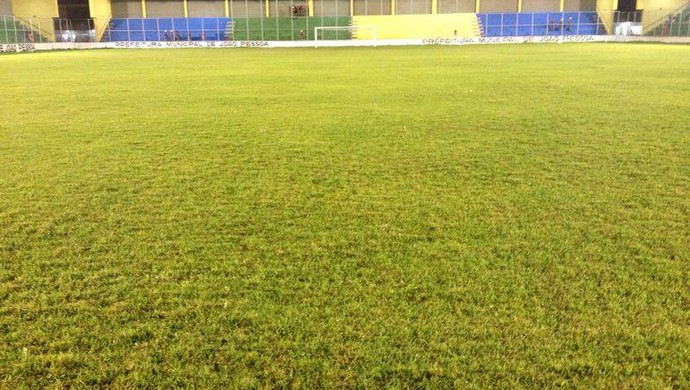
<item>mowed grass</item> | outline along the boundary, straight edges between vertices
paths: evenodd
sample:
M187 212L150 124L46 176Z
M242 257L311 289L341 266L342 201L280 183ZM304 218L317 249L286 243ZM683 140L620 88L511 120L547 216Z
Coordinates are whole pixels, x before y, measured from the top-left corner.
M74 387L389 388L686 388L690 386L690 46L592 44L461 47L256 50L166 50L57 52L0 56L0 88L3 101L0 128L0 388Z

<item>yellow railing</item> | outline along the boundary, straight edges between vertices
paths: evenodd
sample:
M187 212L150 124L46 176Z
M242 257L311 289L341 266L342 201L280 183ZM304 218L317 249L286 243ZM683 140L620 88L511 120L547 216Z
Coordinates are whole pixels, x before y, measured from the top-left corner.
M597 7L597 12L599 17L602 21L607 34L609 35L611 34L613 30L613 26L614 18L613 19L614 11L612 10L607 10Z
M24 18L15 16L14 20L18 22L26 28L33 32L37 32L41 37L34 37L36 42L41 41L45 41L44 37L51 42L55 42L55 32L53 23L53 19L41 18Z
M109 15L106 20L100 28L100 29L96 28L96 41L99 42L101 41L104 34L107 30L109 26L112 15ZM99 24L94 21L94 27L95 27Z
M677 8L673 9L669 9L647 10L644 11L643 26L643 34L646 34L651 31L668 21L668 16L682 12L685 8L690 7L690 1L687 3Z

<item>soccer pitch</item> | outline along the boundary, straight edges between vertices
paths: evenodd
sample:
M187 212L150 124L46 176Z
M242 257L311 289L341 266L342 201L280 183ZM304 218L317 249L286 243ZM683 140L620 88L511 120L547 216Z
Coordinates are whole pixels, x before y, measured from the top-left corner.
M349 388L688 388L690 378L690 46L599 44L527 44L461 47L234 50L104 50L0 55L0 88L4 100L0 130L0 388L76 387Z

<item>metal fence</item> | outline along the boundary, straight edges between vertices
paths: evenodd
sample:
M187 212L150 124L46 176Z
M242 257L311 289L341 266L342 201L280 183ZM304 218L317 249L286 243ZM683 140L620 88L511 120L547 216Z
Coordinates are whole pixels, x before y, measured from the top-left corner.
M268 18L143 18L112 19L101 40L108 41L215 41L238 40L269 40L273 41L298 40L310 40L314 38L314 28L321 27L343 27L345 30L325 30L320 33L320 39L351 39L351 35L347 28L351 23L351 17L311 17L307 16L283 17L276 16Z
M549 36L572 35L606 35L607 31L604 22L597 12L526 12L522 13L483 13L477 14L480 24L480 29L483 36L494 37L521 36Z
M54 28L52 19L36 18L19 18L12 16L0 16L0 43L29 43L54 42Z
M53 18L25 18L5 15L5 16L0 15L0 43L33 43L56 42L93 42L97 40L97 32L95 28L93 19L73 20Z
M649 36L672 37L690 37L690 1L688 5L667 14L658 13L656 16L661 16L653 22L649 24L644 34Z
M601 11L597 12L534 12L512 13L482 13L478 14L482 31L485 36L524 36L557 35L630 35L661 37L690 37L690 4L675 10L661 10L626 12Z
M228 33L233 28L229 18L210 17L206 18L116 18L110 20L102 38L103 41L211 41L222 41L231 39Z

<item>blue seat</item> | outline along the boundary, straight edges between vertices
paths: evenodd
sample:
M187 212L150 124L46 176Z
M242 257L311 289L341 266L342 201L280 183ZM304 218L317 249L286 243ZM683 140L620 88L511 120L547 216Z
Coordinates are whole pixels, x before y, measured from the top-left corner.
M159 30L158 19L145 19L143 20L144 28L147 31L155 31Z
M217 31L223 30L226 28L229 18L203 18L202 24L203 30L219 30Z
M157 18L158 25L158 29L165 31L166 30L172 30L173 28L173 20L170 18L159 18L158 20Z
M547 13L537 12L539 13L533 13L533 18L535 26L536 25L544 25L544 26L549 22L548 15Z
M188 30L188 26L187 19L183 18L174 18L173 21L173 29L177 31L186 31Z
M487 17L488 15L486 26L494 27L495 26L501 26L502 22L502 18L501 14L488 14Z
M109 39L112 41L129 41L129 34L125 31L111 31L109 35Z
M517 25L518 14L503 13L502 16L502 25L505 26L513 26Z
M232 18L214 18L209 17L205 18L115 18L110 20L109 26L104 35L102 40L109 41L151 41L166 40L165 31L173 31L178 32L180 36L180 40L200 40L204 38L207 40L224 40L226 37L225 29Z
M144 36L146 41L156 41L163 40L163 36L159 36L158 32L154 30L148 30L144 32Z
M534 28L531 26L520 26L519 28L518 26L517 36L522 36L543 35L543 32L539 32L536 27Z
M189 30L202 30L203 28L203 19L201 18L188 18L187 21Z
M501 29L501 36L516 36L517 30L517 28L513 25L503 25Z
M487 33L486 35L490 37L499 36L501 36L501 28L500 26L498 27L491 27L487 28Z
M110 23L112 28L115 29L126 29L127 27L127 19L112 19Z
M532 13L522 13L518 14L518 26L529 26L533 24L533 20L534 14Z
M132 30L136 30L143 31L144 29L143 24L143 20L141 19L128 19L128 22L127 27L130 31Z
M144 35L143 31L130 31L129 34L129 40L134 41L144 41Z
M605 30L599 19L597 12L525 12L523 13L481 13L477 14L478 21L483 28L483 34L488 37L507 36L573 35L578 34L586 35L605 34ZM569 26L569 19L573 20Z

